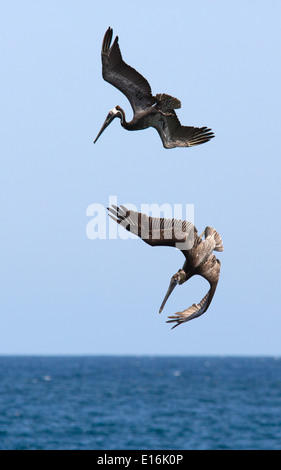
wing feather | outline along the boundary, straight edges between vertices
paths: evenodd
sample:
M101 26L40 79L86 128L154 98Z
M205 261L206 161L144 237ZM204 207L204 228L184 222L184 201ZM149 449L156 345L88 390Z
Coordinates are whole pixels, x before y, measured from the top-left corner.
M209 141L214 135L210 128L204 127L199 128L190 126L182 126L174 110L169 110L169 112L164 114L159 114L158 120L153 123L153 127L157 130L161 138L163 144L165 148L184 147L189 147L197 145L202 144Z
M106 32L103 40L101 56L102 58L102 73L104 80L108 82L120 90L129 100L134 112L136 112L140 109L145 109L153 105L157 101L152 95L151 88L147 80L138 72L123 61L118 42L118 37L117 35L112 45L111 44L113 33L113 29L109 28Z
M177 247L177 244L184 245L184 249L192 248L195 236L197 236L197 230L192 223L184 220L159 218L155 217L150 217L145 214L129 210L124 206L118 207L114 205L108 209L110 217L127 230L138 236L144 241L151 246L166 246Z
M211 302L215 292L217 286L217 282L212 284L210 289L208 292L198 304L194 304L187 309L181 312L178 312L173 315L168 317L171 320L167 320L166 323L176 323L172 328L172 329L182 324L200 316L206 312Z

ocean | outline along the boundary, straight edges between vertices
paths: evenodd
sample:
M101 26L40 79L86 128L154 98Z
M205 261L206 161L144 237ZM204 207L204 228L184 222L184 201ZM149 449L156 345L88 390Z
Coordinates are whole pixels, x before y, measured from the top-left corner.
M90 357L0 357L0 450L202 450L227 449L272 450L281 448L281 358L197 357L145 357L94 356Z

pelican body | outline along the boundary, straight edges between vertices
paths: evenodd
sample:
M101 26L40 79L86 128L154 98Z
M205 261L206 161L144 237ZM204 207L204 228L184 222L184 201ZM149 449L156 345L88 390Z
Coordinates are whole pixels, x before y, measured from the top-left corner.
M209 282L210 288L208 292L198 304L194 304L184 311L178 312L171 316L167 323L175 323L174 327L198 317L205 313L209 307L215 293L220 274L221 263L212 252L214 251L223 252L223 243L221 237L214 228L207 226L199 237L196 227L191 222L174 219L155 218L130 210L123 206L118 207L113 205L108 209L110 217L127 230L143 239L143 241L152 246L167 246L179 248L185 257L185 261L181 269L172 276L169 287L160 308L159 313L161 313L171 293L178 284L181 285L190 279L195 275L200 275Z
M103 125L94 142L95 143L103 132L115 118L119 118L123 128L129 130L140 130L152 127L156 129L162 141L164 147L168 149L176 147L189 147L205 143L215 136L208 127L202 127L182 126L180 123L174 110L181 108L181 103L178 99L166 94L160 94L152 95L151 88L146 79L134 69L125 63L122 58L118 42L118 35L111 46L113 30L109 27L103 39L101 55L102 61L102 73L104 80L108 82L120 90L128 99L132 107L134 113L133 118L130 122L126 122L125 112L120 106L116 106L108 114Z

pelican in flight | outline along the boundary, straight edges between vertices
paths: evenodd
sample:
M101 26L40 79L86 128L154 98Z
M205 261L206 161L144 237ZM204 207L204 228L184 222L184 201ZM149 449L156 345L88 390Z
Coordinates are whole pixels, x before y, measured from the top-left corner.
M169 287L160 308L159 313L161 313L167 300L177 284L181 285L195 275L199 275L206 279L210 284L210 288L208 292L198 304L195 303L187 309L168 317L167 323L175 323L172 329L181 324L198 317L205 313L210 305L215 292L219 278L221 262L213 253L213 251L223 251L223 243L221 238L217 231L208 225L202 234L198 237L197 229L191 222L174 219L168 219L152 217L128 209L122 205L119 207L113 205L108 209L110 217L116 222L132 233L140 237L145 242L151 246L166 246L179 248L185 257L185 261L182 268L177 273L172 276Z
M164 147L168 149L176 147L189 147L205 143L215 136L208 127L202 127L182 126L180 123L174 110L181 108L181 103L178 99L166 94L160 94L152 95L151 88L146 79L134 69L125 63L122 58L118 42L118 35L111 46L113 30L109 27L105 34L102 45L101 57L102 59L102 73L104 80L108 82L120 90L128 99L133 109L133 118L129 123L126 120L124 111L119 105L112 109L108 114L103 125L94 142L95 143L102 133L113 120L118 117L120 119L122 127L128 130L139 130L153 127L158 131Z

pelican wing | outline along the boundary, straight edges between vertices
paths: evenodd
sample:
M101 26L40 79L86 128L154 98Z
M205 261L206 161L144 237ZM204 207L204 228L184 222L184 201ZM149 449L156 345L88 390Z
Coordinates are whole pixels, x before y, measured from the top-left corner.
M206 312L210 304L216 290L217 282L212 284L210 289L200 302L199 304L194 304L190 307L182 312L178 312L173 315L168 317L168 318L172 319L167 321L167 323L176 323L172 328L172 329L184 323L200 316Z
M109 28L106 32L103 40L101 56L102 56L102 73L104 80L108 82L120 90L129 100L134 111L136 112L141 109L145 109L153 105L156 101L151 92L151 87L145 78L133 68L128 65L123 61L118 42L118 37L117 35L112 45L111 44L113 33L113 29Z
M182 126L174 110L172 109L165 113L159 113L158 120L154 121L152 125L158 132L161 138L164 148L185 147L189 147L197 145L202 144L209 141L214 135L210 128L204 127L199 128L190 126Z
M125 229L138 236L144 241L151 246L167 246L176 247L183 251L191 249L193 247L194 239L197 235L197 230L191 222L175 219L170 219L151 217L141 213L130 210L123 206L119 207L112 205L112 208L108 208L110 217L125 228Z

